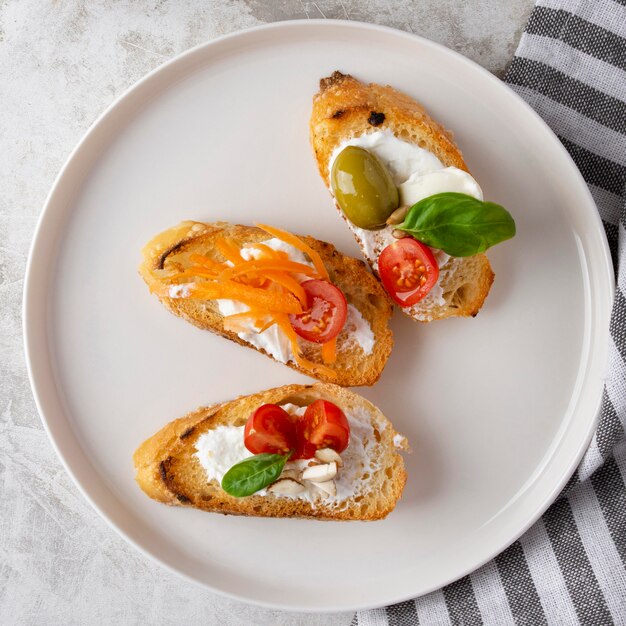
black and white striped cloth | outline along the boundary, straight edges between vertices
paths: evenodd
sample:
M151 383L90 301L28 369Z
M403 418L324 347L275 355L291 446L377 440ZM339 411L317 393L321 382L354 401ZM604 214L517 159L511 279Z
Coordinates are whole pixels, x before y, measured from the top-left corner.
M609 365L599 425L584 459L559 499L527 533L487 565L439 591L394 606L357 613L352 626L479 624L509 625L574 624L594 625L626 624L626 176L626 0L538 0L504 80L540 114L562 141L589 185L605 227L617 275L617 288L610 330Z

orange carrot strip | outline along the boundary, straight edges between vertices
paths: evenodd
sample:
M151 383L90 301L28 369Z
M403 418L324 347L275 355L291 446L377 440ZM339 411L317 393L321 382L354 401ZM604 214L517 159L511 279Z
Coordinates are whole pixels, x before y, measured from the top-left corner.
M266 257L275 259L280 257L277 251L263 243L259 243L255 244L250 244L245 247L259 251Z
M225 237L220 237L216 239L215 246L227 260L236 265L242 262L243 260L241 256L239 247L230 239Z
M222 271L219 276L220 280L228 279L242 274L253 273L263 273L268 270L278 270L312 276L317 276L317 271L307 265L290 261L268 259L264 260L255 260L245 261L234 267L230 267Z
M336 337L321 345L323 346L321 352L324 363L331 364L335 362L337 355L336 351L337 345L337 341Z
M203 277L215 279L219 273L219 269L215 270L203 267L195 266L191 266L184 271L184 273L187 273L201 277Z
M265 311L275 311L281 313L302 313L302 306L295 296L289 293L279 293L269 290L256 288L233 281L225 281L223 282L213 282L193 283L189 289L189 298L205 300L222 299L230 299L239 301L253 308Z
M261 252L262 256L256 258L260 258L258 259L266 258L286 260L289 260L289 255L285 251L281 250L275 250L269 246L264 243L259 243L255 244L249 244L245 247Z
M276 324L276 320L272 318L271 317L268 321L261 325L257 326L256 327L257 333L261 333L268 329L275 324Z
M226 317L230 319L249 319L255 323L260 320L265 321L266 315L267 317L267 312L261 310L256 308L251 308L246 311L244 311L227 316Z
M285 314L275 314L274 318L280 329L284 332L288 339L292 350L295 362L302 368L314 374L320 374L332 379L338 375L332 369L321 364L315 363L302 356L295 331L291 325L288 318Z
M275 323L273 319L267 322L267 313L256 309L248 309L250 310L229 315L224 317L224 327L230 330L234 330L237 332L250 332L250 321L256 332L260 333ZM244 322L248 322L247 326Z
M300 347L297 341L297 335L290 322L287 316L276 312L273 316L277 324L287 337L290 342L292 350L294 357L300 355L301 353Z
M295 247L309 256L319 275L325 280L329 280L329 276L320 255L298 237L286 231L266 225L261 224L257 224L257 226L271 235Z
M307 297L305 291L297 280L291 277L288 273L279 271L267 271L262 275L270 280L280 285L295 295L305 308L307 305Z
M223 264L217 262L203 255L195 253L190 255L189 260L193 263L197 264L210 269L221 269L223 266Z
M233 314L226 316L224 316L224 320L235 321L247 321L245 320L255 321L256 313L252 310L242 312Z

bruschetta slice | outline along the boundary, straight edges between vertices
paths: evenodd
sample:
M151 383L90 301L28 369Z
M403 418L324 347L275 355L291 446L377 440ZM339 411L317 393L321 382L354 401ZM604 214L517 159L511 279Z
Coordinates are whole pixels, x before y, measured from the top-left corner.
M171 312L194 325L254 349L307 375L344 386L372 385L377 381L391 352L393 341L388 322L393 310L392 304L384 290L362 261L342 255L332 245L307 236L298 236L266 225L262 228L224 223L204 223L187 221L158 235L145 246L139 271L149 288Z
M450 132L430 117L417 101L389 86L363 83L353 77L336 71L331 76L321 79L319 92L314 96L310 127L310 138L320 175L332 195L331 171L336 158L347 146L368 151L389 170L394 184L402 191L403 185L409 197L417 189L420 198L426 188L432 193L460 192L482 200L482 192L470 175L465 161ZM427 284L427 295L414 304L401 307L403 312L414 320L425 322L459 316L475 316L482 307L495 277L487 256L483 253L463 257L451 256L440 250L430 250L431 256L416 258L428 268L430 262L438 268L433 284ZM336 206L352 231L374 273L380 277L379 260L384 249L398 241L398 231L393 219L381 228L362 228L348 219L336 201ZM394 247L418 248L412 239Z
M390 514L401 496L407 478L403 460L399 452L408 449L408 443L377 407L352 391L330 384L318 383L313 385L288 385L197 410L168 424L139 447L133 456L137 483L149 497L169 505L198 508L205 511L247 516L312 518L320 520L379 520ZM297 432L305 434L305 448L315 439L318 443L305 454L296 442L299 459L287 458L289 443L284 447L285 456L269 453L276 448L269 447L267 453L254 454L260 444L279 446L281 432L289 440L290 435L281 429L279 417L283 413L288 416L285 425L305 423ZM249 425L260 411L265 411L262 421L271 432L252 432ZM314 438L325 428L323 437Z

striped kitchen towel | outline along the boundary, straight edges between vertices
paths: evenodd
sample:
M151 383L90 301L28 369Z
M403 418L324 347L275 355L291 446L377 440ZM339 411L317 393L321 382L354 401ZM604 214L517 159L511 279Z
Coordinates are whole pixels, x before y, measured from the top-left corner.
M626 0L538 0L504 81L537 111L563 142L588 184L602 218L613 257L617 278L617 288L610 329L609 365L599 425L587 453L562 495L530 530L495 559L473 573L431 594L386 608L360 612L355 617L352 625L365 626L391 625L486 624L502 625L579 624L589 625L626 624L626 166Z

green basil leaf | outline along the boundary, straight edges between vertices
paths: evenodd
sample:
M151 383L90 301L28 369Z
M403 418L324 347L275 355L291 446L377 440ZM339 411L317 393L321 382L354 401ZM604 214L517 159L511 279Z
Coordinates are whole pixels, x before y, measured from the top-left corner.
M438 194L422 199L410 208L403 223L394 227L408 233L416 239L431 247L441 249L450 256L465 257L481 253L496 244L511 238L516 234L516 227L513 218L505 208L495 203L482 201L466 194L447 192Z
M236 497L242 497L251 495L277 480L281 473L289 455L285 456L277 454L262 453L248 458L236 464L227 471L222 480L221 486L224 491Z

